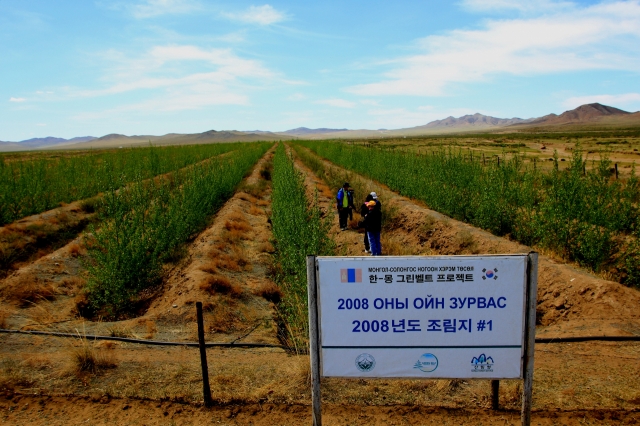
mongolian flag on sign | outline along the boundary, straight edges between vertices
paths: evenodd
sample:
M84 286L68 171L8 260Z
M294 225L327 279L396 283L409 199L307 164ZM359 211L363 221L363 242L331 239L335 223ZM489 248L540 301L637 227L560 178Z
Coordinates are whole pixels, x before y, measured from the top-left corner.
M344 283L362 282L362 269L341 269L341 282Z

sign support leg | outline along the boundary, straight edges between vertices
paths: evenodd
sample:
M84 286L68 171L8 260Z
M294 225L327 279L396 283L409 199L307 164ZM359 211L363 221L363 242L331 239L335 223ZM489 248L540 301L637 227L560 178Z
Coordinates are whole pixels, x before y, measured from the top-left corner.
M312 426L322 426L321 411L320 371L319 324L318 325L317 297L316 260L315 255L308 255L306 260L307 268L308 300L309 324L310 333L309 337L310 345L311 383L312 387L311 391L312 401Z
M532 392L533 384L534 364L535 332L537 297L538 257L538 253L532 252L528 254L527 271L527 297L525 321L525 348L523 361L524 377L522 401L521 422L523 426L529 426L531 421Z

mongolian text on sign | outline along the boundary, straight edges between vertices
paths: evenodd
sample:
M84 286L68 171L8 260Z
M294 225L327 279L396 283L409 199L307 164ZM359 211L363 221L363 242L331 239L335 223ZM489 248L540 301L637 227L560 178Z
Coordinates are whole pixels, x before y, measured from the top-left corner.
M394 257L339 258L317 257L319 312L322 376L360 377L487 378L523 378L522 360L524 343L527 260L527 255L498 256Z

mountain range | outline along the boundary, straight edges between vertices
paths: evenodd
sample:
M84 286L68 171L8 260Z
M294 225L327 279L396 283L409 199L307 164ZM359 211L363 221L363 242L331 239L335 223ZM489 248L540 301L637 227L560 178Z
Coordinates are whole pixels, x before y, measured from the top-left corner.
M172 133L161 136L143 135L128 136L120 134L111 134L100 137L85 136L68 139L51 137L35 138L19 142L0 142L0 151L19 151L33 149L76 149L129 147L149 144L158 145L170 145L231 142L248 142L261 140L304 139L359 138L395 137L478 131L505 131L576 130L587 126L591 128L619 126L640 127L640 112L633 113L597 103L593 103L580 106L572 110L566 111L559 115L551 114L536 118L523 119L519 118L498 118L477 113L456 118L452 116L415 127L391 130L384 129L372 130L362 129L358 130L323 128L312 129L301 127L280 132L273 132L257 130L251 131L220 131L212 130L201 133L189 134L178 134Z

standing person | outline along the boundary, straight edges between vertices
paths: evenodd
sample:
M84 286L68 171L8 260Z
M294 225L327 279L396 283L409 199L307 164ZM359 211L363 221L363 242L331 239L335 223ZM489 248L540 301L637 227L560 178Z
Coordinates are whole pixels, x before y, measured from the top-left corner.
M366 202L367 207L369 210L364 220L364 225L367 230L371 253L372 256L381 256L381 248L380 237L382 217L381 208L378 207L379 203L374 200Z
M354 197L354 192L353 188L349 187L348 190L348 195L350 199L352 201L353 204ZM352 204L350 208L349 209L349 220L353 220L353 211L355 210L355 206Z
M342 188L338 192L336 198L337 206L339 217L339 224L342 231L347 230L347 221L349 214L350 209L353 208L353 199L349 195L348 189L349 187L349 183L345 182Z
M364 227L364 248L365 246L364 252L369 254L370 250L370 246L369 242L367 229L364 225L364 220L369 211L368 207L366 203L373 200L372 194L368 194L365 200L361 206L360 213L362 219L359 223L359 227Z

